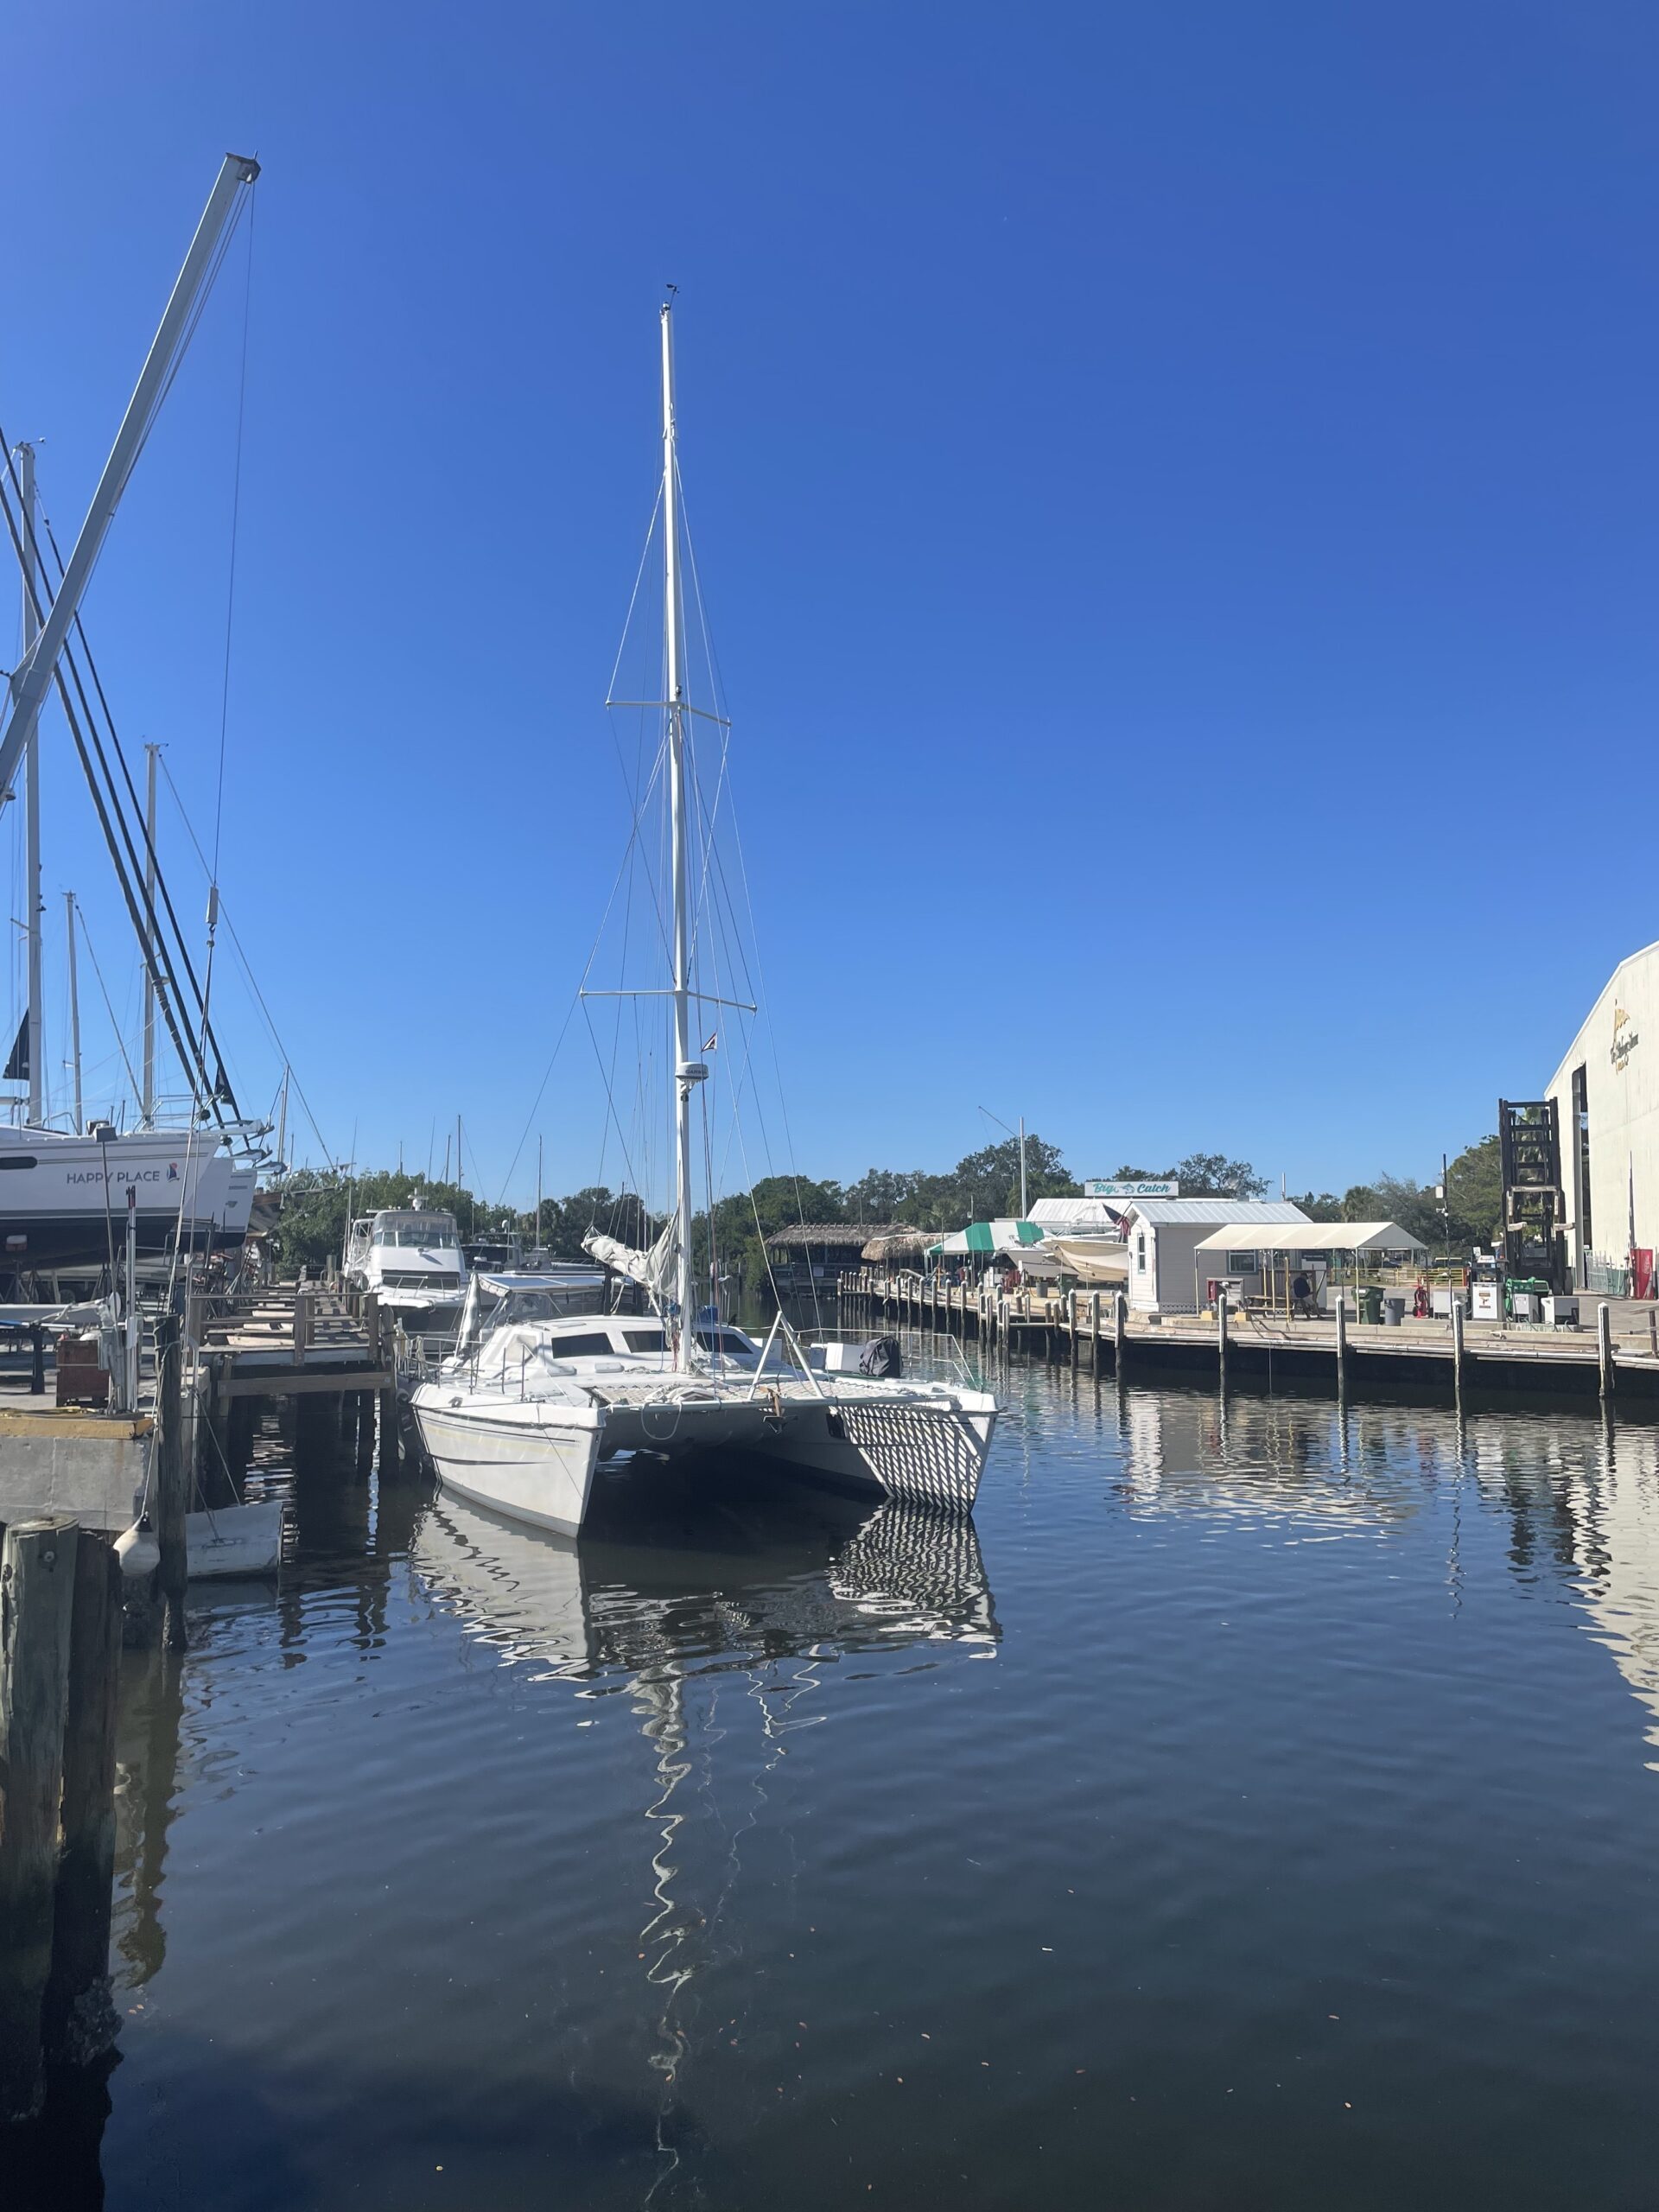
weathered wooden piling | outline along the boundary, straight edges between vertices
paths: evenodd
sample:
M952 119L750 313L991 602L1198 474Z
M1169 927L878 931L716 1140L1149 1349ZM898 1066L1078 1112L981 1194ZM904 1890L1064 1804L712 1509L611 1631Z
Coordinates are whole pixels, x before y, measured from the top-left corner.
M1338 1397L1344 1396L1346 1389L1348 1351L1347 1347L1346 1305L1344 1296L1339 1292L1337 1295L1335 1311L1336 1377Z
M177 1651L186 1649L185 1599L188 1572L185 1523L188 1503L190 1473L183 1448L181 1383L181 1322L176 1313L160 1316L156 1327L156 1534L160 1554L158 1584L162 1609L162 1637L167 1649Z
M1452 1335L1454 1398L1460 1406L1463 1395L1465 1376L1465 1353L1464 1318L1462 1306L1454 1290L1451 1298L1450 1314Z
M112 2047L118 2024L110 1990L109 1960L116 1840L116 1725L123 1620L123 1580L120 1563L111 1544L83 1529L76 1548L62 1765L61 1844L58 1864L51 1969L43 2008L44 2045L47 2060L77 2066L89 2064Z
M1224 1288L1218 1291L1216 1298L1217 1343L1218 1367L1218 1385L1224 1391L1227 1384L1228 1332L1228 1300Z
M43 2008L51 1966L78 1524L72 1516L50 1516L13 1524L7 1529L0 1558L0 2123L24 2120L37 2113L44 2097Z
M1070 1363L1074 1371L1078 1367L1080 1354L1080 1346L1078 1331L1078 1294L1075 1287L1069 1292L1067 1304L1067 1319L1070 1348Z
M1114 1293L1114 1356L1115 1373L1121 1377L1123 1374L1127 1338L1128 1303L1126 1294L1120 1288Z
M1090 1324L1091 1354L1090 1365L1091 1372L1097 1375L1100 1368L1101 1335L1101 1294L1097 1288L1090 1293Z
M1603 1403L1611 1404L1614 1396L1616 1376L1615 1357L1611 1333L1610 1305L1604 1300L1598 1306L1598 1341L1599 1368L1599 1391Z

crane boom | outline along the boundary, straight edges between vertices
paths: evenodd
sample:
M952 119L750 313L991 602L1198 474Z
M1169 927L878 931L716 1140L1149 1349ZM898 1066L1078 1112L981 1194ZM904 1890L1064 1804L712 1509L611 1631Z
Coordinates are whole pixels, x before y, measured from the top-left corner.
M227 153L181 270L60 582L33 644L10 677L10 714L0 738L0 808L7 799L113 517L170 379L187 346L200 305L215 270L219 250L245 191L260 173L257 161Z

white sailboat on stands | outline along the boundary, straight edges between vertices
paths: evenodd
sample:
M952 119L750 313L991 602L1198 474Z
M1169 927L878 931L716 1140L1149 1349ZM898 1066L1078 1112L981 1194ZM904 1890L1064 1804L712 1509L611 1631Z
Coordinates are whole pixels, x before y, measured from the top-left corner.
M696 1306L692 1249L693 1102L709 1071L692 1054L692 1005L712 1002L694 983L690 836L691 807L680 575L680 531L671 307L661 309L664 698L659 702L667 773L671 878L671 969L665 996L671 1001L674 1080L675 1200L664 1228L647 1251L590 1234L588 1252L646 1287L655 1315L548 1315L511 1294L500 1301L485 1332L410 1395L422 1440L444 1487L507 1516L573 1535L582 1529L598 1465L626 1454L674 1460L711 1452L758 1455L780 1471L855 1495L888 1497L958 1514L971 1510L998 1414L994 1395L982 1390L861 1373L856 1345L802 1346L780 1311L765 1346Z

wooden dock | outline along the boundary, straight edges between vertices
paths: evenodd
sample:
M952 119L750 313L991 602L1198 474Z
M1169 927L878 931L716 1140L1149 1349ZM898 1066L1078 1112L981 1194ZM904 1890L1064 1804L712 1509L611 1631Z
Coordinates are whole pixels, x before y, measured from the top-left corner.
M293 1400L300 1431L331 1423L355 1427L359 1463L378 1453L381 1477L395 1476L400 1463L395 1327L373 1295L292 1284L265 1289L229 1308L186 1316L186 1333L193 1346L192 1376L198 1474L208 1488L219 1471L231 1477L245 1466L259 1404Z
M1019 1292L995 1298L976 1287L865 1267L838 1278L842 1303L868 1316L889 1316L931 1332L977 1341L999 1355L1023 1354L1125 1378L1197 1380L1452 1398L1549 1399L1659 1415L1659 1352L1652 1319L1643 1319L1639 1332L1614 1330L1611 1305L1600 1303L1591 1328L1576 1331L1466 1322L1462 1314L1389 1326L1363 1325L1344 1315L1309 1320L1232 1311L1153 1318L1131 1313L1122 1291Z

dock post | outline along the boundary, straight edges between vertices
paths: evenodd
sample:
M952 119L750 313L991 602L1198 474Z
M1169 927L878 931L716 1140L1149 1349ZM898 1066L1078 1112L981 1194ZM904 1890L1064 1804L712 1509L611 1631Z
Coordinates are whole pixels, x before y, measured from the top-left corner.
M1091 1373L1098 1375L1100 1368L1101 1319L1101 1298L1099 1290L1096 1289L1090 1293L1090 1323L1091 1353Z
M1615 1389L1615 1360L1611 1333L1610 1304L1604 1300L1598 1306L1598 1337L1601 1397L1605 1403L1611 1404Z
M175 1313L161 1315L156 1327L156 1423L158 1580L163 1608L163 1644L168 1650L183 1650L187 1644L184 1610L188 1570L185 1522L189 1490L189 1471L185 1460L181 1424L180 1319Z
M1127 1339L1127 1295L1121 1288L1114 1293L1114 1371L1120 1378L1123 1373Z
M396 1478L398 1471L400 1443L396 1357L396 1321L389 1315L381 1320L379 1353L387 1380L379 1395L379 1441L378 1473L383 1481Z
M1008 1351L1008 1313L1009 1301L1006 1294L1001 1294L997 1301L996 1332L1001 1354L1006 1357Z
M1224 1287L1217 1292L1216 1301L1217 1339L1218 1360L1218 1386L1224 1391L1227 1384L1228 1348L1229 1344L1228 1303Z
M1078 1332L1078 1294L1074 1287L1068 1294L1067 1306L1070 1341L1071 1364L1074 1371L1079 1364L1080 1349Z
M31 1367L29 1393L33 1395L45 1395L45 1335L43 1325L37 1323L30 1326Z
M44 2097L43 2007L51 1963L78 1522L71 1516L53 1516L14 1523L7 1529L0 1560L0 2124L28 2120L39 2112Z
M111 2049L118 2029L108 1973L116 1840L115 1802L117 1704L123 1624L123 1577L112 1545L83 1530L76 1548L62 1767L61 1847L58 1862L52 1962L43 2010L45 2056L50 2062L82 2067Z
M1464 1388L1465 1348L1463 1312L1455 1290L1451 1293L1451 1317L1454 1394L1458 1405L1461 1405Z
M312 1296L309 1291L302 1287L296 1294L294 1313L292 1343L292 1360L296 1366L303 1365L311 1341Z
M1336 1373L1338 1394L1339 1398L1345 1394L1347 1376L1347 1356L1346 1306L1344 1296L1339 1290L1337 1295L1335 1319L1336 1334Z

